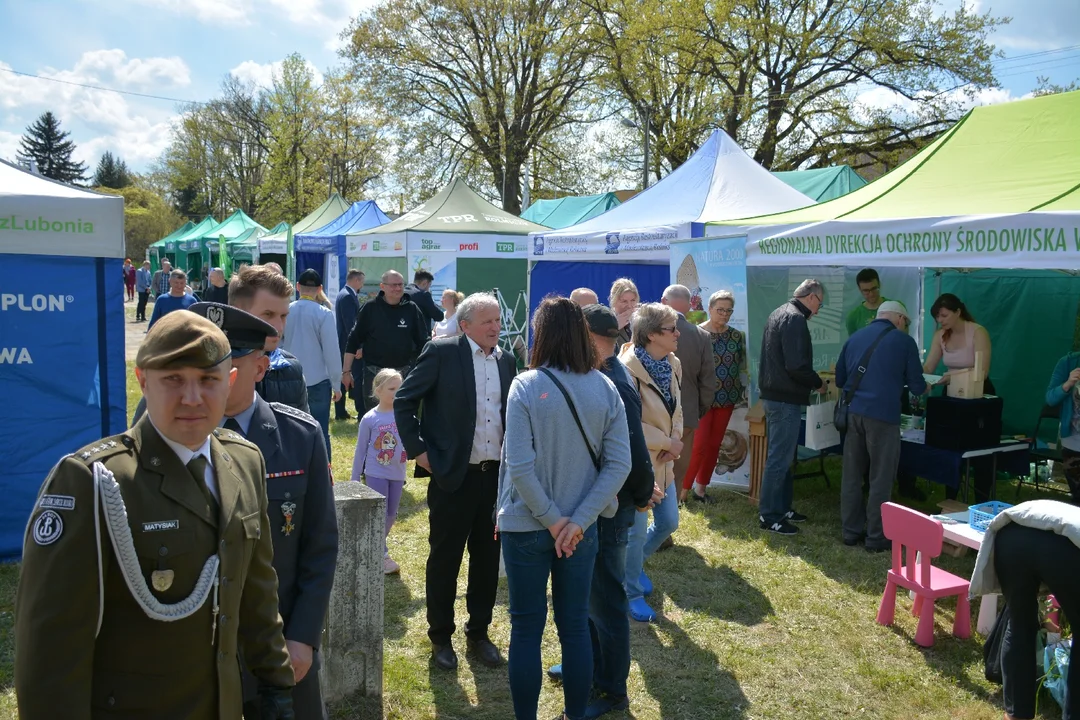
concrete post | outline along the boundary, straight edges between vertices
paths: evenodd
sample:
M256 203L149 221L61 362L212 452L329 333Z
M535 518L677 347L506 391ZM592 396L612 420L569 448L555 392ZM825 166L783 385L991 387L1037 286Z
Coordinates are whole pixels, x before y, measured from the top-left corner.
M386 503L383 496L359 482L341 482L334 485L335 506L339 530L339 551L335 579L331 594L325 636L322 648L324 666L321 675L323 697L329 703L352 695L349 706L360 713L352 716L358 720L382 719L384 578L382 567Z

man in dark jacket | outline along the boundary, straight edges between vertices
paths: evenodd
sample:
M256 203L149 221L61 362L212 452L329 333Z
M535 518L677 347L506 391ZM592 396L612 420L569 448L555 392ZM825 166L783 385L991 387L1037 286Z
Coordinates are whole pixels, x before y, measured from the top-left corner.
M880 505L889 500L899 461L901 442L899 427L901 416L901 399L905 386L915 395L924 394L928 388L924 378L917 344L907 333L909 318L906 308L895 300L880 303L876 319L867 326L856 331L843 346L836 365L837 386L846 390L858 376L858 367L864 367L864 374L850 404L848 425L844 441L841 511L843 541L847 545L854 545L864 538L867 552L880 552L890 549L890 543L883 535ZM863 504L863 478L869 468L870 478L868 500ZM864 365L863 356L876 343L869 360Z
M284 335L289 306L294 296L294 287L283 275L264 265L248 266L234 276L229 285L229 304L240 308L269 323L278 330L279 337L268 339L267 347L269 367L263 379L256 384L256 392L268 402L279 402L309 413L306 384L302 366L296 358L279 347L280 337Z
M629 707L627 680L630 667L630 633L627 596L624 585L628 531L634 525L636 512L646 512L665 495L655 484L653 469L641 422L641 400L631 376L615 353L620 328L616 314L604 305L590 304L582 308L588 324L600 371L613 382L626 408L632 469L618 494L618 509L612 518L598 516L597 525L599 546L593 574L590 598L589 620L594 662L593 684L597 693L587 709L586 717L594 717ZM561 679L562 664L549 668L549 676Z
M414 281L405 287L405 294L422 312L429 322L428 332L430 332L432 325L444 319L444 314L436 305L429 290L435 277L429 272L424 270L419 270L414 273Z
M395 368L405 376L430 338L430 325L423 313L404 293L403 275L391 269L382 275L379 294L374 301L367 302L362 306L346 343L342 368L342 383L347 389L354 386L351 368L361 350L364 362L363 381L358 383L366 413L377 403L372 397L372 382L378 371L384 368Z
M759 365L759 386L767 423L767 456L761 484L759 503L759 525L761 529L784 535L796 535L799 529L792 524L808 519L792 509L793 479L790 467L794 459L800 430L802 409L809 404L810 392L824 389L824 383L813 368L813 347L807 321L824 305L824 288L816 279L806 279L796 288L793 299L776 309L768 318L763 334Z
M365 275L361 270L353 268L348 271L345 286L339 292L335 300L335 313L339 350L344 355L347 339L356 321L360 306L359 293L363 287L365 279ZM341 383L342 398L335 404L335 415L338 420L351 418L346 407L346 387ZM362 361L354 361L352 371L357 376L362 376ZM363 403L353 395L357 414L362 414L361 410Z

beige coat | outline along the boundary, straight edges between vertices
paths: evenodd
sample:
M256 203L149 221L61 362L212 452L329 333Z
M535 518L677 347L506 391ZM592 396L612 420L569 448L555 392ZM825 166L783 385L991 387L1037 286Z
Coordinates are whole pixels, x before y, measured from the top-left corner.
M658 388L634 352L634 344L626 343L620 351L619 358L626 366L638 389L642 403L642 426L647 445L651 455L656 483L664 490L675 480L673 460L659 461L659 453L670 450L672 436L681 440L683 433L683 415L681 394L682 374L681 364L675 354L669 354L668 359L673 368L671 393L676 402L674 413L669 414ZM691 452L691 447L684 447L683 453Z

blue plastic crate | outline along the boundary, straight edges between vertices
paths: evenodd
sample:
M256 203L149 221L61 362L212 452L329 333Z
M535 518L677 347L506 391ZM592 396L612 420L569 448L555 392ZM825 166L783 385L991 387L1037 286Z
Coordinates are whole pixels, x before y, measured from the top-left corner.
M998 501L991 501L971 506L969 508L969 525L973 528L980 531L985 532L993 518L1002 511L1013 506L1011 504Z

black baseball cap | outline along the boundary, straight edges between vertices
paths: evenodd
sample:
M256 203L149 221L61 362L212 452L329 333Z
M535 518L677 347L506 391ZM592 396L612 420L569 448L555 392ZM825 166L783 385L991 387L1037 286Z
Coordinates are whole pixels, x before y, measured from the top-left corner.
M583 307L582 310L590 331L594 334L611 338L617 337L620 331L616 316L610 308L599 304L590 304Z
M231 350L231 357L243 357L256 350L264 349L267 337L277 337L278 333L273 326L259 318L239 308L223 304L210 302L201 302L191 305L188 310L205 318L223 331L228 340Z
M297 284L307 287L318 287L323 284L321 276L315 269L308 269L301 273L297 281Z

